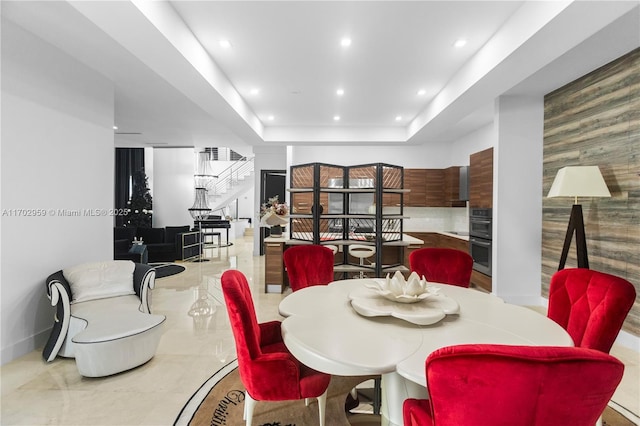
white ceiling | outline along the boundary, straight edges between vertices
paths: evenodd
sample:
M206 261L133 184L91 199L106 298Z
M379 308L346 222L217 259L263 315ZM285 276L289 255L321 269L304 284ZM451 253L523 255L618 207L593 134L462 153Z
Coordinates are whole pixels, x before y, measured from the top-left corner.
M492 121L492 101L501 94L541 96L640 45L639 1L539 2L487 1L283 1L59 2L1 2L3 16L53 44L115 82L116 145L123 146L234 146L265 144L415 144L452 140ZM467 39L467 45L459 49L452 46L457 38ZM340 40L347 35L353 42L347 49L340 46ZM227 38L233 47L224 50L218 43ZM344 96L335 95L338 88L344 89ZM249 91L259 88L257 96Z

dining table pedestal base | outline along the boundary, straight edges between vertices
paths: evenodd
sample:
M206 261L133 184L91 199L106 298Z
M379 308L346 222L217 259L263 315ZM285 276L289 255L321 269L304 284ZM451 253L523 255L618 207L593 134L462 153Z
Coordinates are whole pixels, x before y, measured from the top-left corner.
M428 393L425 386L421 386L401 376L396 372L382 374L381 393L382 402L381 403L381 426L403 426L403 417L402 408L404 400L408 398L428 399Z

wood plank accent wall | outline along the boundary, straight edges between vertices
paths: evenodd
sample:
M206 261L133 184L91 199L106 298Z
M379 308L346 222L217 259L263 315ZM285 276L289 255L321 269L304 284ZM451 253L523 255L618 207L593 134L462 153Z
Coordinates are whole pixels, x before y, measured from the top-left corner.
M633 283L640 295L640 47L620 58L545 96L542 252L542 273L543 295L547 297L550 278L557 269L573 200L558 198L545 198L559 168L570 165L598 165L612 194L611 198L580 199L583 208L590 268L622 277ZM640 299L638 297L622 329L637 336L640 336ZM574 236L566 267L577 267Z

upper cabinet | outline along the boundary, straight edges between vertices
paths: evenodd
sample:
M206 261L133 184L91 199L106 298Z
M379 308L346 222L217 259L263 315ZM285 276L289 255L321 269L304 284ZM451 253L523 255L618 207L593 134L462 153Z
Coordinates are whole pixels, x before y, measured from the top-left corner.
M469 177L469 207L476 208L492 208L493 204L493 147L483 151L475 153L470 156Z
M425 205L431 207L444 207L446 206L444 198L444 169L426 169L426 196Z
M404 184L406 189L411 190L404 196L404 205L412 207L423 207L426 203L426 169L408 169L404 168Z
M405 197L405 206L416 207L464 207L467 203L460 198L459 187L460 189L460 167L455 166L445 169L404 169L405 183L405 188L411 190Z

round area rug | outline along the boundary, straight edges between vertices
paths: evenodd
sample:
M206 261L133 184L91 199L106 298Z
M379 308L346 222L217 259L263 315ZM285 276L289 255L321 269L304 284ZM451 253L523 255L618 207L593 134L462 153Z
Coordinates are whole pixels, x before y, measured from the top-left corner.
M245 424L243 417L245 394L245 389L240 379L236 359L217 372L191 397L174 422L174 426L239 426ZM313 397L307 407L303 400L277 402L267 401L258 401L254 411L253 424L263 426L307 426L319 424L317 400ZM369 414L350 414L345 412L345 400L351 389L370 377L346 377L332 376L328 391L325 424L333 426L349 426L354 425L367 426L380 425L380 416Z
M222 368L200 387L183 408L174 422L174 426L241 426L245 424L243 417L245 389L240 380L237 368L237 359ZM317 400L311 399L309 406L305 406L304 400L277 402L258 402L255 407L253 424L261 426L307 426L319 424ZM353 414L345 412L345 398L353 387L370 378L366 377L350 377L332 376L328 391L325 424L332 426L378 426L382 423L380 416L371 414ZM609 406L603 414L603 426L632 426L636 424Z
M152 264L148 264L156 271L156 279L174 275L178 274L184 271L186 268L183 266L171 263L156 263Z

